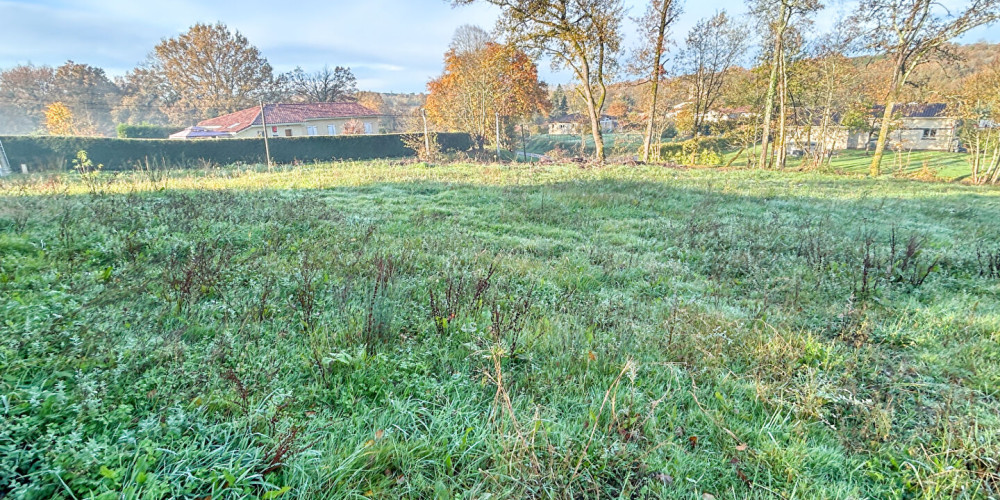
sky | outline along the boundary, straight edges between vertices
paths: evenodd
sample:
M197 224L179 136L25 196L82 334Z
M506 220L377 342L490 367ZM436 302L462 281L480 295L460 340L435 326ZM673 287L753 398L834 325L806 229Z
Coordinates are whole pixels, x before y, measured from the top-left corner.
M220 21L245 35L280 73L300 66L309 71L328 66L349 66L358 78L359 89L386 92L424 92L427 82L441 72L443 55L456 28L468 23L492 30L500 10L483 4L453 8L447 0L331 0L324 2L307 1L213 0L46 0L24 1L0 0L0 69L26 63L57 66L68 60L103 67L110 76L121 75L141 62L160 40L178 35L197 22L210 23ZM684 12L674 28L674 38L679 40L700 19L724 9L735 15L744 12L743 0L686 1L683 6ZM1000 27L981 28L965 36L962 41L1000 41ZM552 71L546 62L539 65L542 79L552 84L570 82L570 75ZM847 10L841 5L828 8L818 22L831 24ZM625 0L631 16L639 16L644 9L645 0ZM627 32L634 31L632 23L625 22ZM631 43L635 38L628 32L626 42Z

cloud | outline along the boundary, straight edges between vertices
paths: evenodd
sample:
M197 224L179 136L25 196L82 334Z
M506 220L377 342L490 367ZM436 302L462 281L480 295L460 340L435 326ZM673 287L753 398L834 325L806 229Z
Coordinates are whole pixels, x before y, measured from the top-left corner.
M427 81L441 71L443 55L455 30L463 24L475 24L491 30L500 12L496 8L480 4L453 9L446 0L369 0L361 2L275 2L271 0L216 0L208 2L191 0L149 1L121 0L0 0L0 17L4 22L4 33L0 43L0 68L25 63L57 65L69 59L102 67L111 75L122 74L141 62L161 39L175 36L196 23L223 22L247 36L280 72L300 66L308 70L328 65L351 66L363 88L380 91L423 92ZM744 2L737 0L684 4L685 12L673 30L674 39L680 41L699 19L724 9L737 16L745 12ZM963 41L1000 40L999 30L981 28L964 37ZM552 72L546 61L539 64L542 78L554 84L572 80L568 74ZM645 8L646 0L626 0L631 16L639 16ZM632 45L636 38L632 23L626 22L626 45Z

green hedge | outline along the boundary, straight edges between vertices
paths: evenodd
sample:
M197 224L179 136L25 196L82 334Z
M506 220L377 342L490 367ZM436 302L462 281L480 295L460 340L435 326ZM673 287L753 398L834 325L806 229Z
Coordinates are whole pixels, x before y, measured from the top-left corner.
M163 126L148 124L128 124L122 123L117 126L116 130L118 138L123 139L166 139L173 133L181 130L185 127L167 126Z
M78 137L24 136L0 137L12 165L27 164L31 170L69 169L78 151L85 150L95 164L103 164L106 170L129 170L146 161L180 167L194 165L202 161L224 164L264 162L264 144L262 139L166 140L121 139ZM341 160L358 160L409 157L414 152L404 146L401 135L356 135L289 138L275 138L270 140L271 157L275 162L284 163ZM443 151L467 151L473 146L468 133L441 133L436 136Z

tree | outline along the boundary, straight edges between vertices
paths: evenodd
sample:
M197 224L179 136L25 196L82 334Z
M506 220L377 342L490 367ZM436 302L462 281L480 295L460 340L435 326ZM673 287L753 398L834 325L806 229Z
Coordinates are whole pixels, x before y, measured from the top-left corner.
M55 102L45 107L45 125L46 129L50 135L59 136L67 136L82 135L76 123L72 112L68 106L61 102Z
M178 37L165 40L155 46L152 56L152 70L164 79L168 90L169 114L177 124L186 120L211 117L253 106L261 99L272 96L277 89L272 67L256 48L239 31L231 32L222 22L213 25L197 24Z
M569 113L569 108L566 94L560 83L553 93L551 101L551 110L550 115L557 118L565 116Z
M652 144L656 122L659 87L660 81L665 73L664 60L667 50L669 28L681 13L681 8L675 0L651 0L643 17L636 19L642 39L642 44L634 56L637 68L648 68L650 89L649 108L647 112L642 158L646 162L650 161Z
M364 125L361 121L356 119L352 119L345 123L342 129L342 135L363 135L365 132Z
M321 70L311 73L306 73L300 66L283 76L283 83L291 100L297 102L335 102L344 100L357 92L356 78L349 68L338 66L331 70L329 66L324 66Z
M607 95L607 85L617 67L617 57L621 48L621 20L624 14L622 0L452 0L455 5L466 5L481 1L500 7L502 12L498 26L500 31L507 34L508 41L528 51L534 56L548 56L556 68L569 68L580 82L577 91L586 108L595 145L595 158L603 162L606 157L600 121Z
M538 81L537 66L525 53L510 46L490 42L476 50L470 49L460 53L453 49L449 50L445 57L445 69L442 75L428 84L429 95L426 104L428 118L439 125L471 133L480 150L486 141L497 141L501 139L496 133L496 116L502 117L505 126L514 119L529 117L535 113L547 111L549 104L545 87Z
M46 66L21 65L0 72L0 133L9 134L25 134L41 130L44 126L46 106L52 102L52 89L55 77L53 68Z
M150 60L127 72L124 76L116 78L116 83L121 93L121 98L112 112L112 117L117 123L166 125L171 124L172 120L168 113L174 108L177 98L171 91L169 84L161 72L157 71Z
M88 65L68 61L55 70L52 86L51 99L61 102L71 110L78 128L102 135L112 135L114 131L114 124L110 114L121 98L121 91L106 75L103 69Z
M870 176L880 175L881 162L890 131L892 114L902 89L916 68L926 61L931 54L947 54L951 48L947 43L973 28L992 23L1000 17L1000 0L973 0L955 15L941 3L935 0L862 0L852 20L861 28L862 36L869 40L868 48L878 54L883 55L891 61L891 74L876 149L870 165Z
M468 53L473 53L483 49L489 43L494 41L490 34L478 26L472 25L463 25L456 29L449 47L449 49L460 55Z
M995 64L1000 62L999 57L993 65L987 67L965 80L959 99L959 106L964 124L961 134L964 141L968 146L970 154L969 160L972 172L971 181L977 184L1000 184L1000 71Z
M688 82L692 99L691 131L695 137L699 135L705 123L706 114L715 106L730 70L739 63L739 58L746 48L746 35L726 14L724 10L712 17L701 20L690 31L685 41L685 47L678 56L678 65Z
M762 168L769 165L769 153L776 156L778 168L785 167L785 129L787 113L787 102L788 92L786 62L786 54L787 36L796 23L808 14L820 10L823 6L816 0L757 0L752 6L752 10L766 28L771 41L770 54L771 58L768 85L765 98L761 138L762 146L758 165ZM774 150L770 149L772 126L776 97L779 105L779 125L778 136Z
M865 131L865 122L870 115L870 106L864 109L864 94L861 90L861 72L856 70L854 61L845 55L853 35L839 24L835 29L821 37L799 54L790 55L788 67L788 85L789 99L794 105L790 112L796 126L794 130L795 142L802 148L803 152L811 155L812 165L818 167L831 158L832 151L836 145L838 121L854 132Z

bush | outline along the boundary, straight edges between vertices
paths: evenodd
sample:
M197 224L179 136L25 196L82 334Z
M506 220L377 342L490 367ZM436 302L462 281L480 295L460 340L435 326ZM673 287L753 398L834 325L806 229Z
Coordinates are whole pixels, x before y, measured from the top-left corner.
M710 165L721 165L723 158L721 152L729 147L729 140L724 137L697 137L685 141L665 144L661 148L661 155L663 159L683 164Z
M118 125L116 129L118 138L123 139L167 139L169 135L180 130L184 127L172 126L162 126L145 123L136 125L123 123Z
M52 137L10 136L1 138L12 165L27 164L32 170L49 169L66 169L79 151L85 150L94 161L104 164L106 170L128 170L147 161L179 166L193 165L203 161L221 164L248 163L264 163L264 145L262 139L173 140L121 139L78 137ZM401 135L362 135L285 138L275 138L270 141L271 157L275 162L284 163L339 160L360 160L414 156L414 152L406 148ZM470 149L472 144L468 134L454 133L443 133L436 136L443 151L464 151Z

